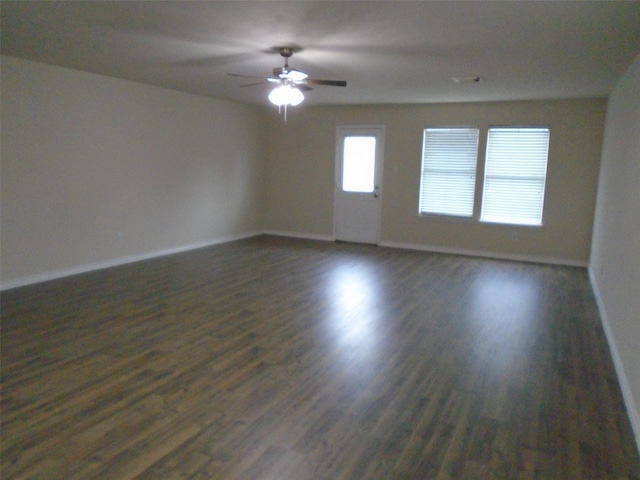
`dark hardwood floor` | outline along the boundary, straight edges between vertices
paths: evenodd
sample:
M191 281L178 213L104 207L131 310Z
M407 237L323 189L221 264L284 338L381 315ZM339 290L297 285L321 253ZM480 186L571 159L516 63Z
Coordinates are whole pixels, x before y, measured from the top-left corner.
M640 479L640 463L585 269L497 261L357 245L266 237L257 238L2 292L2 312L2 464L2 479L249 479L254 480L393 479Z

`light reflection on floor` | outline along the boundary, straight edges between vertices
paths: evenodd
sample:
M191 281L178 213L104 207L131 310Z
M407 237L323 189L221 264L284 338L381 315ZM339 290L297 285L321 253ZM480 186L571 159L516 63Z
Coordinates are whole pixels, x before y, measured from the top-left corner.
M478 271L470 290L466 317L475 338L475 348L473 354L476 361L491 364L495 372L507 370L516 359L518 350L528 348L525 344L518 345L524 339L531 338L530 331L534 329L539 313L539 284L526 276L507 275L491 267Z
M452 326L452 333L472 337L470 344L474 345L473 351L469 351L471 368L489 368L495 375L495 379L512 374L518 370L519 358L526 358L535 338L531 332L536 329L536 323L540 314L540 284L525 274L519 276L488 263L474 273L474 279L463 292L463 297L458 299L464 305L462 318L451 318L459 327ZM364 381L389 360L385 346L390 343L388 336L393 334L394 326L385 324L385 311L389 309L385 299L385 278L379 267L362 259L355 258L350 262L338 262L332 265L322 289L325 295L326 314L323 318L323 327L331 340L337 354L335 358L343 369L345 364L352 366L353 380Z
M375 362L378 351L384 342L383 327L380 323L381 314L380 281L373 265L355 260L350 263L337 263L329 274L325 289L328 308L328 313L326 317L327 327L331 337L335 339L335 347L338 351L342 361L351 362L361 366L369 362Z

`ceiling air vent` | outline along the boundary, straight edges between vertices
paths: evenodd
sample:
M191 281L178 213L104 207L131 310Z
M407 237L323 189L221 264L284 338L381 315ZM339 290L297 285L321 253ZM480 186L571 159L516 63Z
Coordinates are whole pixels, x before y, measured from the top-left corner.
M478 83L483 80L483 77L479 76L462 76L458 77L452 77L452 80L456 83Z

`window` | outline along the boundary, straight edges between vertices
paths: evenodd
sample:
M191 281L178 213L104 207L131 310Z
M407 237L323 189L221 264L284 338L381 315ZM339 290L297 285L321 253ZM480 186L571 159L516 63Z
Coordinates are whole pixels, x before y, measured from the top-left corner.
M342 189L346 192L356 192L363 193L374 192L375 167L376 136L348 136L344 138L343 151Z
M419 208L419 213L441 214L465 217L472 217L473 213L478 141L479 132L477 128L428 128L424 130Z
M483 196L480 221L524 225L542 225L542 217L548 153L549 135L549 128L522 128L503 127L499 128L490 128L488 133Z

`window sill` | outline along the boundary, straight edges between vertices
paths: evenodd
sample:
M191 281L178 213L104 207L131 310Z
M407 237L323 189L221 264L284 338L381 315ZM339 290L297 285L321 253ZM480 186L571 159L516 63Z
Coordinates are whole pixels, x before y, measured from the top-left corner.
M465 217L442 214L424 213L419 213L418 216L420 218L425 218L431 220L442 221L452 223L468 223L466 224L477 222L473 217Z
M511 228L542 228L544 225L544 223L538 224L533 224L511 223L501 222L482 220L478 220L478 223L491 226L499 226Z

